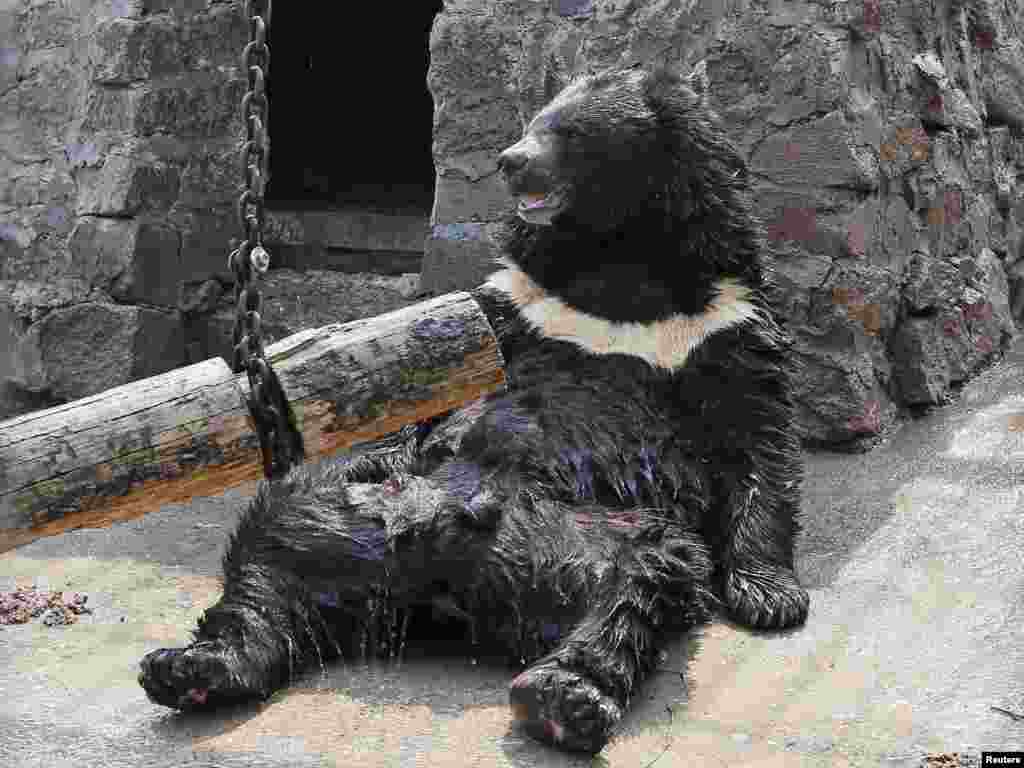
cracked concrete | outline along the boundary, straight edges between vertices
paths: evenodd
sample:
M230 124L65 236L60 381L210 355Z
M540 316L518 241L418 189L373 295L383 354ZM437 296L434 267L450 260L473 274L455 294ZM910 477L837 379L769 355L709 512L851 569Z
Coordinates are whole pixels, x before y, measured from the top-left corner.
M966 386L958 402L907 425L871 453L809 455L799 569L813 596L808 626L785 634L757 634L718 620L699 635L677 641L610 746L592 763L601 766L773 766L920 766L928 754L1024 749L1024 724L1003 713L1024 711L1024 341L1017 342L1006 359ZM196 615L218 595L218 562L225 535L253 489L251 485L215 498L200 498L109 529L73 531L0 555L0 589L29 586L85 592L94 611L68 627L46 627L39 621L0 628L0 765L30 768L145 766L576 766L592 762L536 746L511 725L505 690L513 672L460 658L411 658L399 664L336 664L310 672L268 701L209 715L181 715L149 703L136 683L137 661L148 649L185 642Z

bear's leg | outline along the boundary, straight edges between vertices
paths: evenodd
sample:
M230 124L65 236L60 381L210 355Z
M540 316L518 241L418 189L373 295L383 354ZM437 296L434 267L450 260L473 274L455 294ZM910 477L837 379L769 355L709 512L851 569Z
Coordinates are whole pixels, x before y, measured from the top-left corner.
M393 477L381 484L345 484L348 468L339 462L295 469L282 484L263 485L230 542L224 563L224 596L200 620L193 643L185 648L155 650L143 658L139 680L152 700L168 706L191 709L212 706L232 700L266 696L283 685L307 663L337 656L341 649L331 627L322 619L320 605L324 594L332 595L331 603L364 607L376 588L402 584L409 603L425 598L444 562L474 558L474 547L486 547L487 531L478 520L468 520L457 504L443 504L443 487L419 477Z
M655 666L665 630L682 630L708 620L712 598L709 587L712 566L707 551L698 537L673 525L646 541L632 538L604 556L590 559L592 590L586 614L557 649L522 672L510 685L510 699L515 716L533 738L570 750L596 753L604 747L634 692Z
M800 584L794 570L794 544L797 528L795 519L796 503L783 494L776 494L761 486L749 487L738 483L728 497L727 513L713 547L715 559L719 566L719 582L723 598L733 617L746 626L763 629L780 629L800 625L806 620L810 597Z

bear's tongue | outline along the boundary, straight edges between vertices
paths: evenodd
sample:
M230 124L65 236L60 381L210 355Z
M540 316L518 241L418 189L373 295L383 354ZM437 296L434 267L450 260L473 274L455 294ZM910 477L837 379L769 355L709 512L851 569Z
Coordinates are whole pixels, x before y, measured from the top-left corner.
M529 209L540 207L542 207L546 199L546 195L541 193L529 193L524 195L523 196L523 207Z

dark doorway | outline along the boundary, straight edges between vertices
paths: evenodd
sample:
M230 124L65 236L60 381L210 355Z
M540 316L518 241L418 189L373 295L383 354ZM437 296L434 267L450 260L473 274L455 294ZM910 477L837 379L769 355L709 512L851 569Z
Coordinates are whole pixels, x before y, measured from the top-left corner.
M428 212L433 202L434 170L431 152L433 103L425 83L429 57L428 42L432 19L442 8L442 0L418 0L411 2L275 3L269 39L272 59L269 83L271 155L267 197L270 207L297 210L353 207L384 212Z

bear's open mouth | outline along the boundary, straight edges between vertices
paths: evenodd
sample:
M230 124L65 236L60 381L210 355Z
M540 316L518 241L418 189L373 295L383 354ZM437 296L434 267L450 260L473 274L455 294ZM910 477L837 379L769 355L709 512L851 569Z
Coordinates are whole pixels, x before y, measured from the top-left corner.
M519 207L524 210L532 210L540 208L547 207L545 203L548 199L548 195L543 193L529 193L521 196L519 202Z
M542 193L525 193L518 196L518 211L520 215L527 214L552 214L562 207L565 198L558 189Z

